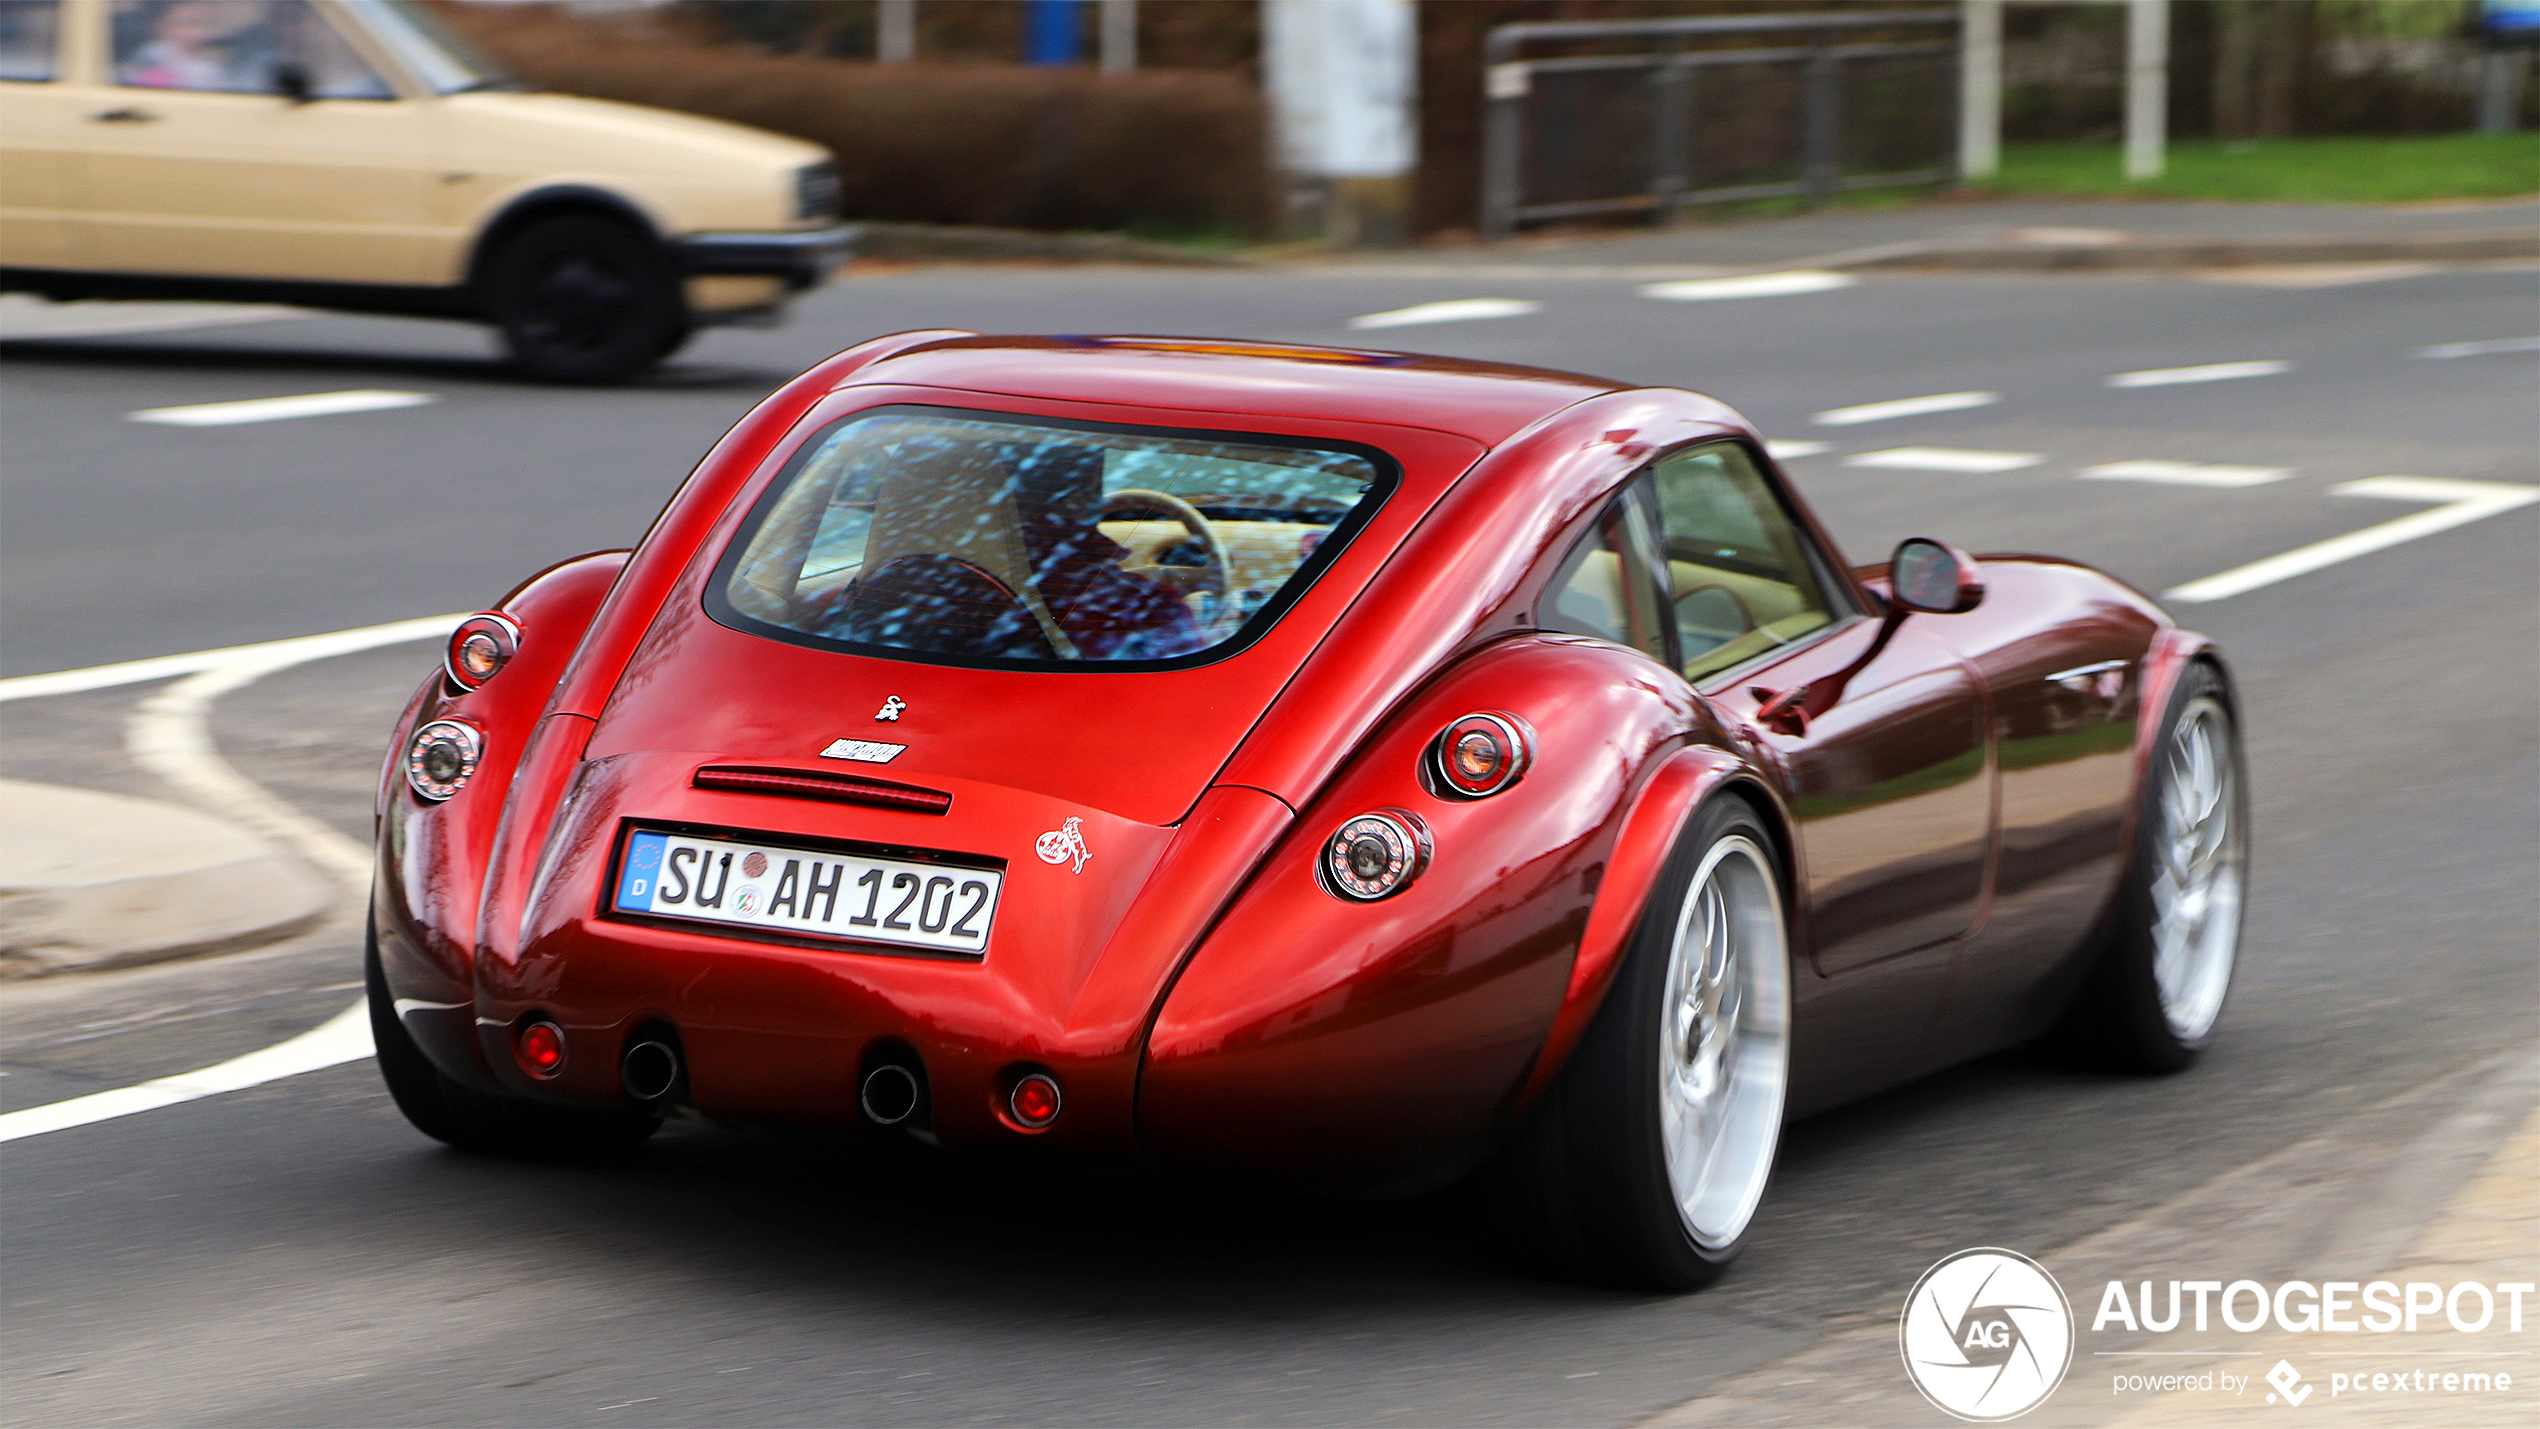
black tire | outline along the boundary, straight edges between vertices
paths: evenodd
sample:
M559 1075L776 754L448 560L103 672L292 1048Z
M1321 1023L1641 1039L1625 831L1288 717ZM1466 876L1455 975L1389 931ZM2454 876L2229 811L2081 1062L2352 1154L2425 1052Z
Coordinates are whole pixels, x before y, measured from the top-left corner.
M376 1061L393 1101L411 1124L430 1137L462 1150L486 1154L576 1159L605 1157L629 1152L658 1129L659 1118L634 1112L616 1115L581 1113L478 1092L442 1075L410 1037L397 1016L381 968L374 931L366 938L365 978Z
M2229 690L2218 672L2201 662L2184 671L2163 712L2159 741L2139 792L2134 844L2107 938L2065 1018L2062 1033L2069 1047L2093 1063L2119 1070L2165 1074L2185 1068L2209 1045L2236 964L2240 919L2246 900L2249 823L2245 758ZM2162 964L2164 903L2175 901L2178 862L2169 851L2180 830L2174 811L2203 801L2191 788L2194 759L2186 744L2199 724L2205 729L2223 785L2213 807L2225 820L2212 861L2216 886L2200 900L2209 918L2228 919L2228 926L2204 925L2213 945L2199 944L2193 956Z
M1651 897L1615 982L1572 1058L1490 1172L1492 1198L1539 1263L1558 1273L1635 1288L1671 1292L1697 1289L1719 1278L1743 1247L1776 1150L1788 1071L1790 966L1780 867L1770 837L1752 806L1734 795L1711 800L1687 824ZM1765 983L1778 990L1778 1012L1758 1006L1758 1018L1777 1018L1778 1060L1765 1102L1749 1103L1748 1124L1761 1126L1760 1164L1738 1176L1744 1208L1702 1236L1681 1206L1662 1124L1661 1057L1674 1058L1670 1037L1671 972L1678 929L1699 872L1713 865L1713 850L1755 855L1752 874L1768 887L1774 945L1753 961Z
M652 365L685 343L690 327L682 282L670 257L655 240L626 223L599 215L573 214L535 221L504 240L486 269L486 304L516 366L525 374L546 381L598 384L624 381Z

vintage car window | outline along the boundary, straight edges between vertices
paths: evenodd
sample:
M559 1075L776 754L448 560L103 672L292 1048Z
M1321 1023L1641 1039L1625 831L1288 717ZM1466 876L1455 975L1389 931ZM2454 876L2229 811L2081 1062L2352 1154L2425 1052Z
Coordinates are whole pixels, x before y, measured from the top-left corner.
M808 443L770 490L719 569L707 606L719 621L782 639L962 663L1047 665L1192 663L1248 644L1304 589L1393 486L1392 462L1367 449L1259 437L1061 423L993 414L902 406L848 417Z
M115 81L127 87L273 95L282 66L295 65L308 79L312 99L386 100L395 97L387 84L307 0L116 0L112 13Z
M1836 618L1821 575L1809 558L1805 538L1743 446L1721 442L1664 458L1651 471L1669 570L1668 581L1686 677L1692 681L1728 668L1831 623Z
M439 18L409 0L346 0L350 8L434 93L443 94L514 87L514 80L443 25Z
M59 0L0 0L0 81L43 82L52 80L56 74Z
M1659 586L1647 553L1653 549L1644 498L1636 486L1610 504L1565 556L1536 612L1539 628L1596 636L1666 660L1664 617L1659 598Z

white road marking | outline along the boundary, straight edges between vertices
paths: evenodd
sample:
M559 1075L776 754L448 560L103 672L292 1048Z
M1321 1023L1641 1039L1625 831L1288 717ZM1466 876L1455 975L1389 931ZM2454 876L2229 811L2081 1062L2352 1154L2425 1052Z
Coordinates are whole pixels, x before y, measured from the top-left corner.
M192 427L221 426L425 405L439 400L435 394L381 389L359 389L342 391L140 410L127 414L128 421Z
M1857 284L1858 278L1848 273L1819 270L1797 270L1781 272L1718 278L1705 278L1651 283L1638 290L1643 297L1675 301L1707 301L1804 294L1845 288Z
M2495 354L2540 351L2540 336L2460 342L2434 345L2419 349L2414 355L2420 358L2435 359L2452 359Z
M276 306L212 303L100 300L48 303L26 294L0 295L0 340L90 337L298 319L316 316L307 310Z
M2206 602L2228 598L2335 564L2540 501L2540 486L2393 475L2350 481L2329 489L2332 495L2442 504L2429 510L2309 545L2173 588L2164 597L2173 601Z
M2135 388L2223 381L2281 374L2292 369L2292 362L2278 360L2256 360L2166 369L2142 370L2111 375L2106 384L2116 388Z
M445 637L467 614L449 614L319 634L0 680L0 702L49 696L170 678L239 665L253 665L267 671L291 664L393 644Z
M1425 324L1506 318L1530 314L1540 310L1542 304L1536 301L1494 298L1478 298L1432 302L1353 317L1348 322L1349 328L1363 330Z
M2256 467L2222 464L2200 464L2161 460L2135 460L2107 463L2083 468L2076 474L2083 479L2135 481L2218 488L2239 488L2272 483L2290 476L2293 469Z
M359 1002L317 1027L281 1043L196 1071L0 1115L0 1142L67 1129L238 1090L372 1056L373 1047L366 1003Z
M1985 406L1999 402L2001 394L1994 392L1959 392L1872 403L1827 410L1814 414L1812 421L1818 424L1842 426Z
M1989 451L1919 447L1901 447L1858 454L1844 458L1844 466L1905 470L1987 474L2011 471L2036 465L2044 458L2038 453Z
M1777 460L1784 461L1799 459L1824 453L1832 448L1832 444L1827 442L1799 440L1767 441L1766 448L1768 454Z
M192 675L148 696L126 719L126 751L136 764L170 784L199 806L284 844L357 894L370 886L373 858L369 849L277 798L236 771L216 750L206 720L213 699L278 670L314 657L300 654L262 663L237 663Z

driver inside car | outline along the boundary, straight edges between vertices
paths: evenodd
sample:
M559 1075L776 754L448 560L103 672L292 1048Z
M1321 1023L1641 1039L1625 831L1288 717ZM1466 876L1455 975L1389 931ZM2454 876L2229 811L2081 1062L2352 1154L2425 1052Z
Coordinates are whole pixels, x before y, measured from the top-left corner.
M985 659L1162 660L1195 653L1207 643L1182 594L1162 581L1120 568L1128 550L1100 531L1104 449L1090 445L957 441L903 444L879 486L863 575L822 631L845 640Z

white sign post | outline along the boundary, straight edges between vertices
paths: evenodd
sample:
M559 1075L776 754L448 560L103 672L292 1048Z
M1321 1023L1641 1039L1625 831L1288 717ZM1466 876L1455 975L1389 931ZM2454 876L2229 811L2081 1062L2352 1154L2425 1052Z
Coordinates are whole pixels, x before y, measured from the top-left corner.
M2128 29L2124 173L2128 180L2158 178L2165 168L2169 0L2128 0Z
M1274 158L1289 180L1293 225L1343 244L1399 243L1407 236L1409 178L1417 157L1417 17L1413 0L1262 0L1264 71L1274 128Z

